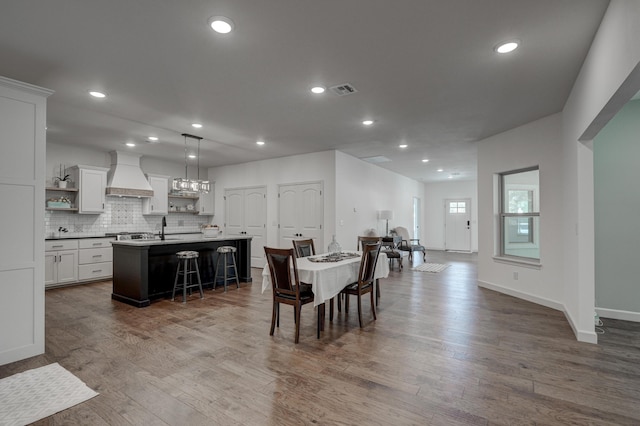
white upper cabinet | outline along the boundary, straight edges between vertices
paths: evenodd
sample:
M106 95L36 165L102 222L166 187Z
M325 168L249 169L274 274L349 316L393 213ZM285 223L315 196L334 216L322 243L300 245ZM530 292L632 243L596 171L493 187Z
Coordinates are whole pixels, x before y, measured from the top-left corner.
M78 205L78 213L83 214L99 214L105 212L105 195L107 179L107 168L77 165L67 169L79 191L77 203Z
M202 193L198 194L199 198L196 204L196 206L199 215L214 215L214 205L215 193L214 186L212 183L209 193Z
M169 177L157 175L147 174L146 177L153 190L153 196L142 200L142 214L147 215L164 215L168 214L168 187Z

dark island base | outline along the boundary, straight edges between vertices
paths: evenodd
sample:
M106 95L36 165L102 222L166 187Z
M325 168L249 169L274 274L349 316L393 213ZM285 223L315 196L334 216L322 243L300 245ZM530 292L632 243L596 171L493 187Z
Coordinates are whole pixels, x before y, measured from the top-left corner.
M218 257L217 248L224 245L231 245L237 248L236 258L239 280L246 283L252 282L251 274L250 253L251 239L230 239L228 240L219 240L177 243L173 241L169 244L137 245L127 245L113 244L113 288L112 299L121 302L138 307L145 307L150 305L153 300L171 297L177 265L176 252L184 250L192 250L200 252L198 262L203 288L214 288L215 269ZM219 276L217 286L223 286ZM235 282L228 285L235 286Z

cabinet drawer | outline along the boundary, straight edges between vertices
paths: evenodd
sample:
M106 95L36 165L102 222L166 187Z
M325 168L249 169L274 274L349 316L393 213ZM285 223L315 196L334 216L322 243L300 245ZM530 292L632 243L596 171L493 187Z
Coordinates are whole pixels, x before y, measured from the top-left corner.
M112 238L89 238L87 239L83 239L79 240L78 244L80 249L93 248L107 247L111 247L111 242L115 240Z
M86 264L106 262L112 262L112 253L113 251L111 247L106 248L99 248L83 249L79 250L79 264Z
M45 251L50 251L71 250L78 249L78 240L74 239L70 240L55 240L45 241Z
M80 281L111 277L112 275L112 262L104 262L100 263L79 265L78 268L78 278Z

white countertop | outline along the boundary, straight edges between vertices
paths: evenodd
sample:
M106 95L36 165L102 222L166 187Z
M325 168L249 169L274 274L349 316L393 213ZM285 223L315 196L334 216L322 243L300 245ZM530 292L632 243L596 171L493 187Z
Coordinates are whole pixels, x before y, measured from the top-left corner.
M198 236L185 236L184 238L168 235L170 236L165 236L165 240L155 239L126 240L120 241L113 241L111 245L136 246L151 246L166 245L190 243L194 243L214 241L243 240L241 239L252 239L252 236L221 236L210 238L206 238L202 235Z

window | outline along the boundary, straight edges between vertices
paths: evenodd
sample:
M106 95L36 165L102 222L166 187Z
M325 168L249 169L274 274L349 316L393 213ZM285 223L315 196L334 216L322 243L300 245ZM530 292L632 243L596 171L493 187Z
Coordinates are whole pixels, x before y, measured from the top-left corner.
M536 167L527 169L504 173L500 175L500 191L501 195L500 212L500 239L501 243L500 256L522 258L529 260L539 260L540 256L539 245L539 169Z
M466 213L466 202L462 201L463 202L450 202L449 205L449 213L452 214L457 214L455 213L461 214Z

